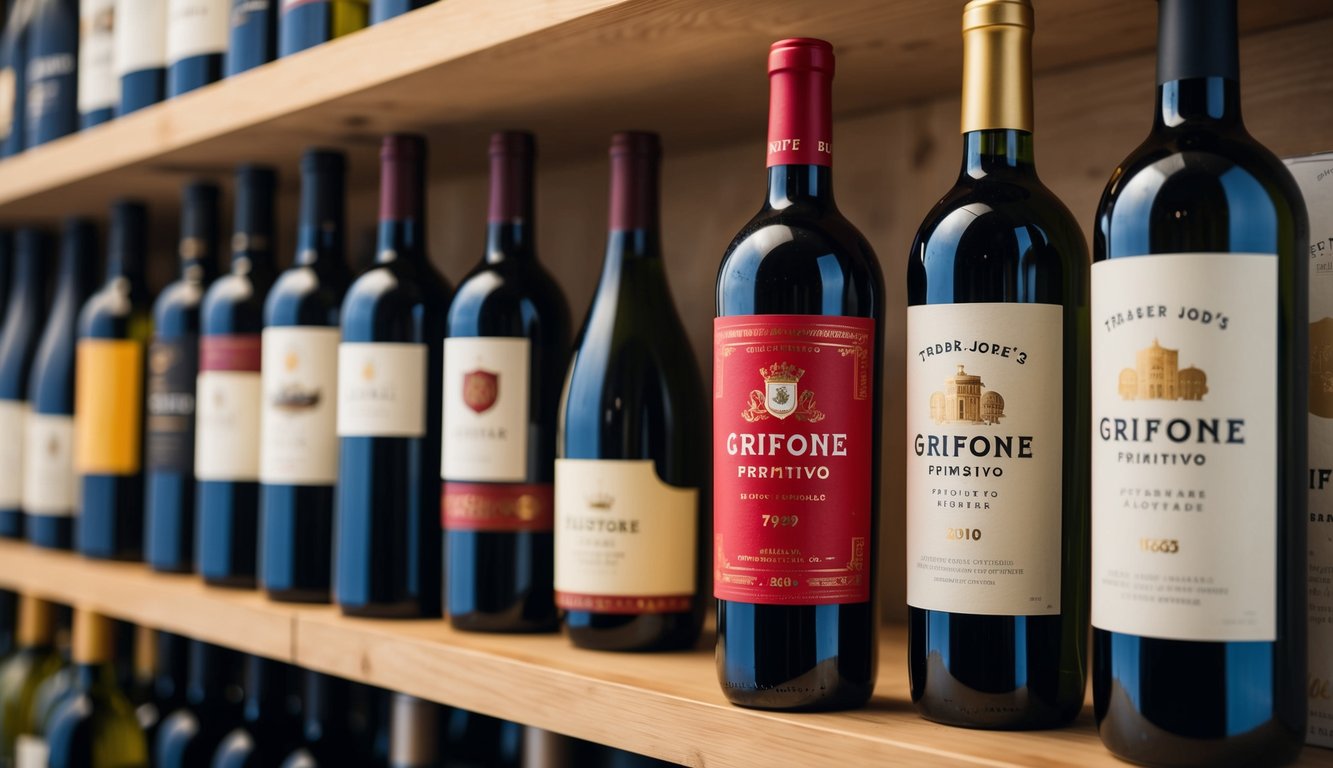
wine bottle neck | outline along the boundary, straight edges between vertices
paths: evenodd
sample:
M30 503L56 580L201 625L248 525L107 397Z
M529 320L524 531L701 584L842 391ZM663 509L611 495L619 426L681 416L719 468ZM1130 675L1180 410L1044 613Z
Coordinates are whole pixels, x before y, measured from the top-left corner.
M244 717L250 723L272 722L287 717L286 687L284 683L285 673L284 666L279 662L252 656L248 661L245 688L246 695Z
M175 703L182 699L183 684L188 676L188 641L181 636L159 631L155 636L156 652L156 663L153 686L154 696L158 701Z
M486 261L493 264L505 261L526 260L535 260L535 235L534 228L526 219L507 222L490 222L487 228Z
M144 278L145 253L147 246L147 210L140 205L119 207L114 211L108 238L107 280L127 279L133 287L143 290Z
M39 296L43 295L43 288L46 282L48 240L44 233L33 230L19 232L16 246L13 275L8 304L10 313L20 311L24 308L40 306Z
M76 661L74 667L73 689L77 691L86 692L98 687L106 688L115 687L117 683L114 666L109 662L80 662Z
M304 717L304 729L309 737L328 733L336 727L334 722L350 707L348 685L344 680L314 672L306 671L304 675L303 697Z
M492 137L490 152L490 190L487 237L486 260L491 263L515 259L530 259L535 257L534 194L533 176L534 172L535 142L528 133L511 132L497 134Z
M1159 129L1174 129L1208 124L1216 130L1234 129L1243 125L1241 112L1239 83L1235 80L1218 77L1207 77L1172 81L1162 84L1158 88L1158 106L1155 118L1155 127Z
M768 167L768 204L770 208L781 209L797 203L814 204L831 207L835 205L833 196L831 168L823 165L777 165Z
M424 170L424 143L416 141L389 139L382 154L380 211L376 260L381 263L399 260L425 260L426 242Z
M963 137L964 148L961 175L977 179L997 174L1030 174L1035 172L1032 134L1027 131L1004 129L968 131Z
M198 641L191 640L189 652L187 696L190 702L197 705L206 702L222 703L228 700L228 689L238 683L237 672L240 656L234 651Z
M182 276L197 276L203 280L211 279L216 271L218 234L219 230L218 199L219 190L211 184L195 184L186 188L181 214L180 228L179 257L181 262Z
M301 205L298 223L295 263L304 266L326 265L344 260L345 249L344 174L339 170L317 166L303 171L302 180Z
M1236 0L1159 0L1157 77L1158 99L1155 125L1159 128L1193 127L1201 123L1211 123L1215 129L1240 126L1238 21Z
M75 664L81 666L92 666L109 665L114 656L114 639L112 622L110 618L82 609L75 609L72 633L72 658Z
M963 13L963 71L961 131L965 136L976 133L1001 134L1008 132L1032 132L1034 123L1033 110L1031 48L1034 22L1032 7L1024 0L996 0L969 4Z
M60 274L56 290L56 301L80 302L95 281L96 267L96 229L91 221L81 221L67 223L62 236L59 270Z
M54 643L55 627L54 606L50 603L30 595L22 594L19 600L17 627L17 643L21 648L50 647Z

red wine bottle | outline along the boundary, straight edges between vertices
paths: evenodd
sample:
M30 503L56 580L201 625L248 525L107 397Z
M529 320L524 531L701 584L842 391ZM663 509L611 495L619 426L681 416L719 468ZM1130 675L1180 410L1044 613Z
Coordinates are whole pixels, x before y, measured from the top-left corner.
M404 618L441 616L440 441L444 322L451 289L431 264L426 253L425 186L426 141L418 136L392 135L385 138L382 148L380 217L376 263L353 283L342 305L342 335L339 350L337 430L340 440L334 582L335 599L344 614Z
M717 668L724 692L733 703L760 708L806 710L858 707L868 700L875 682L877 641L877 555L884 285L877 258L864 238L839 212L832 193L831 88L834 71L833 47L820 40L792 39L776 42L769 53L770 95L767 198L761 211L739 232L722 261L716 285L717 315L714 327L714 593L718 600Z
M0 432L11 435L22 435L28 406L27 395L28 381L42 328L49 257L50 239L46 232L26 227L15 235L15 253L12 263L9 297L3 323L0 327ZM22 440L0 441L0 537L19 538L23 536L22 491Z
M285 663L257 656L248 656L245 683L245 700L242 723L225 736L218 746L211 763L212 768L249 768L253 766L276 766L302 742L302 735L298 691L299 669Z
M157 730L154 743L150 746L153 765L162 768L191 768L208 765L222 740L230 731L243 722L243 706L244 690L242 686L244 656L235 651L196 640L189 641L185 705L166 716Z
M570 338L569 307L556 283L536 260L532 178L536 147L532 134L513 132L493 135L490 146L491 188L486 255L460 285L449 310L445 346L443 459L442 463L447 607L455 628L488 631L540 631L558 628L552 583L555 433L561 381L568 365Z
M555 584L557 605L565 610L566 630L575 646L606 650L639 651L687 648L695 644L702 622L699 533L706 508L707 467L703 451L705 420L701 377L669 291L661 250L659 202L660 141L654 133L626 132L612 138L610 231L601 279L577 342L562 396L557 447Z

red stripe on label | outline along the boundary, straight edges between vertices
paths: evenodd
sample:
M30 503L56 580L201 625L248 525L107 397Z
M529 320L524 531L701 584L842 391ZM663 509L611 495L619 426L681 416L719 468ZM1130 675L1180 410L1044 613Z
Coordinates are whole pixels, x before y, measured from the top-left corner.
M442 523L445 529L459 531L508 532L551 532L554 521L554 494L552 485L496 484L464 483L447 482L443 484L441 501Z
M209 335L200 337L200 371L260 372L261 368L261 336L257 334L239 334L235 335Z
M677 613L689 612L692 608L693 595L645 596L625 596L589 595L557 591L556 596L556 603L559 608L566 610L625 615Z

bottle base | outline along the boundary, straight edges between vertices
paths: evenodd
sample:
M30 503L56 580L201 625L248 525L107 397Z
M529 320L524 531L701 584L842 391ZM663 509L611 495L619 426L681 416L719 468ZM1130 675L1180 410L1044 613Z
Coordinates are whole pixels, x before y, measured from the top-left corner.
M361 618L386 619L424 619L441 618L441 613L423 611L421 606L415 602L406 602L390 604L363 604L357 605L339 604L339 609L343 616Z
M265 588L265 593L268 599L278 602L315 604L327 604L331 602L331 594L329 590L290 588L291 589Z
M733 705L749 709L795 712L823 712L852 710L863 708L869 701L873 693L873 685L845 685L831 691L810 688L795 683L791 686L777 686L763 689L743 687L723 681L721 686L728 701Z
M240 575L222 576L209 576L205 575L203 580L207 586L231 589L255 589L257 585L257 579L253 576Z
M552 633L558 631L560 627L559 620L554 615L547 619L534 620L516 619L511 615L473 612L456 614L450 613L448 617L451 627L456 630L468 632L504 634L529 634Z
M915 702L918 714L925 720L953 727L975 730L1016 731L1033 731L1057 729L1066 726L1074 720L1081 708L1081 704L1070 711L1058 711L1044 707L1034 710L1026 709L1018 705L1001 706L999 713L965 714L960 712L956 706L940 705L924 700Z
M692 614L642 614L638 615L598 614L581 611L569 611L565 617L565 631L574 647L590 650L626 652L654 652L691 650L697 645L702 622Z

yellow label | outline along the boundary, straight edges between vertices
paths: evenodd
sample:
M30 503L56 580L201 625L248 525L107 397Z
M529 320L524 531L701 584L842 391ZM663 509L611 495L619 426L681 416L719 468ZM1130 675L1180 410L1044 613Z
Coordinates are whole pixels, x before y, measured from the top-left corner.
M137 341L105 339L79 340L77 348L74 451L76 471L81 474L132 474L139 471L141 454L143 354L142 347Z

